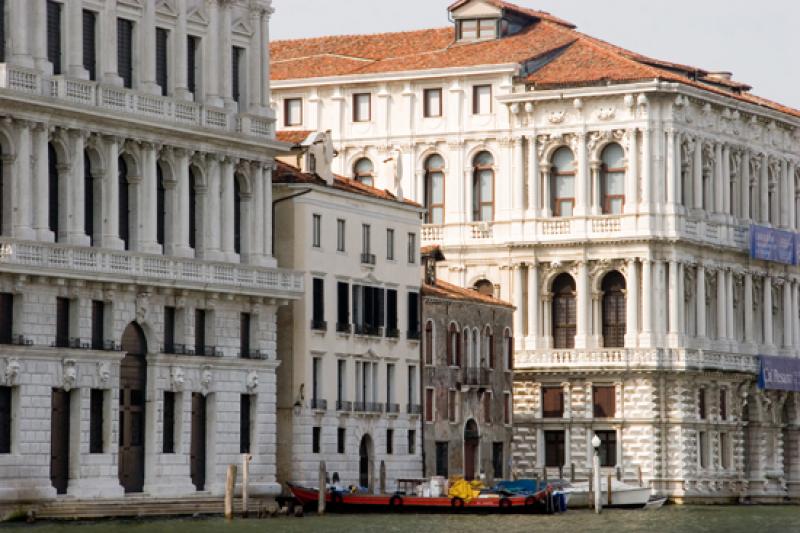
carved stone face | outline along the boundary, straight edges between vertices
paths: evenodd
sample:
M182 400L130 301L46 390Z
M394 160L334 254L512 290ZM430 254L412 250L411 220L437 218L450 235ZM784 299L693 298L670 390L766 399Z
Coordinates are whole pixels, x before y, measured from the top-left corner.
M7 385L11 385L15 384L18 377L21 372L21 363L16 359L8 359L6 364L5 373L5 382Z
M180 367L173 367L171 370L171 380L172 386L174 390L182 390L185 382L184 370Z
M65 360L63 367L63 387L66 392L70 391L75 385L77 381L77 367L75 361L71 360Z
M251 392L257 390L259 383L259 378L258 374L255 370L251 370L248 374L246 378L246 386L247 390Z
M99 378L102 383L107 383L110 379L111 375L110 362L98 362L98 374Z

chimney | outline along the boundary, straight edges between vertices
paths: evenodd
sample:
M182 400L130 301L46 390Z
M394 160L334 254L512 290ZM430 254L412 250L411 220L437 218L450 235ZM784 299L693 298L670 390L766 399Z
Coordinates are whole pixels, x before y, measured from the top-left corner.
M331 166L334 157L338 155L333 146L330 130L323 132L319 132L311 136L303 143L306 148L306 172L315 174L325 181L328 186L332 185L334 181L334 175Z
M402 201L404 197L402 186L403 171L402 160L402 152L397 146L390 151L388 158L384 160L384 164L387 177L386 183L391 183L393 191L398 200Z

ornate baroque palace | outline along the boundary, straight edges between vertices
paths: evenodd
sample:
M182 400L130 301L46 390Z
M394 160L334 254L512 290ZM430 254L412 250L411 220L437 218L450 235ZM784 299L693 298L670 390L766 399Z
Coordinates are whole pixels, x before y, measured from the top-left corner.
M272 101L281 129L330 130L340 156L338 172L416 200L426 207L422 244L438 244L448 261L439 264L440 278L463 287L494 287L495 295L513 303L515 351L513 467L518 475L585 478L590 470L592 434L600 436L603 472L643 482L678 501L781 501L800 498L800 395L756 386L760 362L778 356L797 358L800 341L800 273L793 261L751 252L751 236L759 232L795 239L800 222L800 112L758 97L728 74L648 58L578 32L574 25L549 14L497 0L459 0L448 8L448 27L399 33L272 42ZM390 156L400 160L401 172L386 172L381 165Z
M271 176L275 154L285 146L275 141L268 80L268 41L269 1L177 0L8 0L0 2L0 147L2 154L0 309L0 501L118 498L132 494L156 497L223 494L225 466L241 461L239 453L251 453L251 492L265 496L276 494L276 308L304 294L301 275L278 269L272 255Z

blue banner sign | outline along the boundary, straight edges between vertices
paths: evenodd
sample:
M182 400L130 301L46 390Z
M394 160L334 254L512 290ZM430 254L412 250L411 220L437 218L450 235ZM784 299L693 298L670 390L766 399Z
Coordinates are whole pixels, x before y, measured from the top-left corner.
M755 259L770 261L791 265L796 264L796 248L800 247L800 237L792 232L753 225L752 224L750 233L751 249L751 257Z
M761 389L800 392L800 358L781 357L773 356L759 356L760 362L760 369L758 381L758 387Z

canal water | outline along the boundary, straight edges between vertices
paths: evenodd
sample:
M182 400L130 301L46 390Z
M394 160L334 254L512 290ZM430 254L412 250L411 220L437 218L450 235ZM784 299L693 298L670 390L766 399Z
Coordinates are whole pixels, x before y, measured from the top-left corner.
M553 516L520 515L498 516L460 515L330 515L323 517L309 515L303 518L284 517L260 520L235 520L227 523L223 518L194 519L111 521L62 523L0 524L2 533L209 533L322 532L348 533L361 532L392 533L423 533L444 532L453 533L526 532L566 533L611 532L616 533L637 532L654 533L677 532L771 533L800 532L800 507L796 506L668 506L655 511L606 510L600 517L584 510Z

